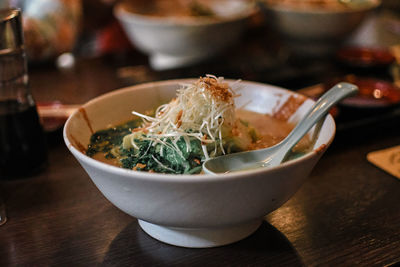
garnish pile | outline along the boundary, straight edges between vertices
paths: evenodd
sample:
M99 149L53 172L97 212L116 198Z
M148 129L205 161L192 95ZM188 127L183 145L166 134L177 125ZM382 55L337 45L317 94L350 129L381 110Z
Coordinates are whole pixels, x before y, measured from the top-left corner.
M133 111L132 113L142 118L143 122L139 127L130 129L130 133L125 135L118 145L108 151L105 157L114 157L119 159L122 167L142 171L177 174L192 174L201 172L202 162L211 157L242 150L235 140L238 132L234 101L235 94L231 87L220 78L208 74L191 84L184 84L177 91L177 96L172 101L157 108L153 117ZM102 142L101 138L93 141Z

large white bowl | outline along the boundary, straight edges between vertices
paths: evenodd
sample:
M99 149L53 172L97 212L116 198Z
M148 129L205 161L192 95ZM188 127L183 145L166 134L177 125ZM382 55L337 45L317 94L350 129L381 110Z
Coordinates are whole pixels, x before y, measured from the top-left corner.
M211 57L225 48L233 44L239 40L241 35L246 28L249 17L256 12L255 8L245 0L221 1L223 6L215 6L220 10L218 18L200 17L180 18L164 16L154 16L137 14L130 11L121 3L116 5L114 11L115 17L119 20L129 39L136 48L149 55L150 65L157 70L162 70L186 66L202 61ZM225 9L227 14L223 14Z
M329 55L335 52L337 48L351 36L354 31L358 28L368 15L381 4L381 0L351 0L355 3L363 3L352 7L344 8L312 7L307 7L307 5L299 5L303 1L293 1L293 5L282 4L277 1L276 4L268 4L268 0L263 1L267 17L267 21L272 27L282 38L283 42L292 52L302 55Z
M152 109L174 97L179 84L190 80L172 80L143 84L118 90L98 97L85 104L67 120L64 130L64 139L68 148L84 168L103 195L119 209L137 218L142 229L155 238L167 243L187 247L212 247L231 243L244 238L253 233L260 225L264 216L281 206L297 191L321 156L333 140L335 131L334 119L328 114L319 131L313 129L314 142L312 151L301 157L272 168L252 170L215 176L203 175L172 175L142 172L120 168L103 163L86 156L84 152L89 142L92 132L132 119L131 110L142 112ZM271 114L291 96L304 97L293 92L269 85L245 81L240 82L240 96L235 100L238 106L251 102L245 108L254 111ZM290 117L290 121L297 121L314 102L308 98L299 109Z

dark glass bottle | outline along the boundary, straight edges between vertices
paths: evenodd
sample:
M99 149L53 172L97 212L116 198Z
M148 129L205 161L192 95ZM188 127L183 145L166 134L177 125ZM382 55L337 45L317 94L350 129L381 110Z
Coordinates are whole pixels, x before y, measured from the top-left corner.
M0 179L10 179L29 175L41 169L45 164L47 160L47 151L44 132L40 122L38 114L34 100L29 90L26 57L24 49L23 36L21 21L21 12L17 9L9 9L5 10L0 10Z

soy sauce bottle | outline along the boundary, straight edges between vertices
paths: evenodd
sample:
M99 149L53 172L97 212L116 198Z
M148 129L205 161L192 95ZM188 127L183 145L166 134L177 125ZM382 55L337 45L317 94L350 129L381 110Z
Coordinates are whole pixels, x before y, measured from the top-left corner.
M44 133L39 118L34 99L31 94L28 85L27 63L24 48L23 34L21 20L21 13L19 9L4 9L0 11L0 179L13 179L19 177L29 176L43 168L47 161L47 151Z

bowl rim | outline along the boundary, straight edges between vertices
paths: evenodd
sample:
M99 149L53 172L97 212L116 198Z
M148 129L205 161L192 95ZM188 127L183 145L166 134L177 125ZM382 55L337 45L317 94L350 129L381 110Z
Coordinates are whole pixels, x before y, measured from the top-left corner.
M264 0L263 5L266 10L290 13L307 14L315 14L319 15L336 14L341 14L341 13L345 14L363 12L372 10L378 8L382 4L382 0L368 0L371 2L363 6L356 8L333 9L317 8L298 8L281 4L268 4L266 0Z
M167 182L194 183L211 182L218 182L235 179L240 179L245 176L247 177L267 172L274 172L286 167L299 164L303 161L315 157L330 145L333 141L336 131L336 125L331 113L324 118L332 123L333 130L329 139L326 143L299 157L283 163L274 167L266 169L261 168L229 173L219 174L215 175L209 174L174 174L154 173L144 172L126 169L101 162L86 155L72 144L68 137L67 131L71 120L75 116L80 112L78 108L66 121L63 128L63 138L66 145L70 151L79 161L83 161L89 165L108 173L113 173L133 179L143 180L148 181ZM130 86L111 91L96 97L83 104L80 109L85 107L110 96L123 93L127 91L138 90L156 85L159 86L177 84L197 80L194 78L187 78L183 79L175 79L144 83ZM250 81L244 80L240 80L241 83L265 87L265 86L292 94L301 95L300 93L276 86L264 83ZM237 81L232 79L224 79L224 81L231 83ZM307 97L305 98L315 103L315 101Z
M140 25L178 26L183 27L215 25L228 23L247 19L256 14L260 10L255 4L248 3L248 8L242 12L234 15L223 17L212 18L208 17L190 17L180 18L172 17L152 16L135 13L129 11L124 8L124 2L119 2L113 7L113 12L116 17L121 20L130 21Z

